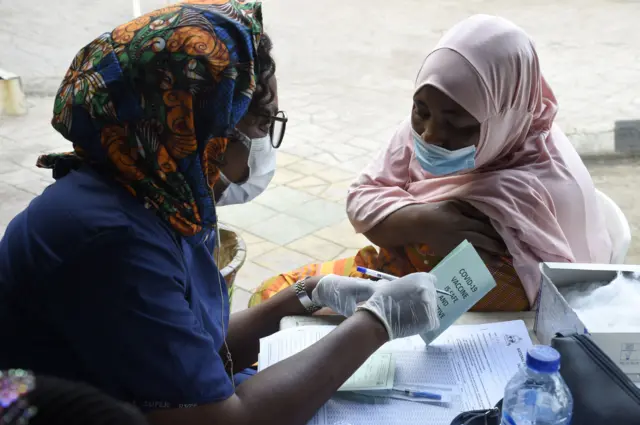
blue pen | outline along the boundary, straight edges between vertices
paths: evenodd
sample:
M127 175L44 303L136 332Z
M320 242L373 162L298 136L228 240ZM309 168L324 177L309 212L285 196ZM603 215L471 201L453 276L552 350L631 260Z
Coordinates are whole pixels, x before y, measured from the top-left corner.
M392 391L411 397L418 398L422 398L437 401L442 401L442 396L438 394L424 391L399 390L393 389Z
M390 280L390 281L399 279L398 277L385 273L374 270L359 266L357 266L357 271L366 275L386 280ZM437 289L436 288L436 292L443 295L450 295L449 293L443 290Z

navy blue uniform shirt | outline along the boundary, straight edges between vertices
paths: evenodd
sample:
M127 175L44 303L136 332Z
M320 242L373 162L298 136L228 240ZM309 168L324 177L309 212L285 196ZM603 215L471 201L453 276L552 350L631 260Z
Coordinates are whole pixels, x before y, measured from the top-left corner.
M187 406L227 399L234 391L219 354L228 322L229 304L226 286L212 258L215 235L211 235L204 244L192 246L178 236L158 217L145 207L121 186L88 167L72 172L49 187L10 223L0 244L0 322L2 329L0 348L0 370L18 367L69 379L85 381L124 401L133 402L144 409Z

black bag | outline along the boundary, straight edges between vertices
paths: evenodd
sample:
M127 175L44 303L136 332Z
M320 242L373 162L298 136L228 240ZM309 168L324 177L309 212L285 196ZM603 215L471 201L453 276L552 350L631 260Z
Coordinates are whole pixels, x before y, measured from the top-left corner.
M551 344L561 355L561 367L560 372L571 392L574 402L572 425L624 425L640 425L640 390L627 376L591 339L588 335L578 334L557 334Z
M455 417L451 424L452 425L500 425L501 421L501 413L502 399L494 408L486 410L477 410L464 412Z

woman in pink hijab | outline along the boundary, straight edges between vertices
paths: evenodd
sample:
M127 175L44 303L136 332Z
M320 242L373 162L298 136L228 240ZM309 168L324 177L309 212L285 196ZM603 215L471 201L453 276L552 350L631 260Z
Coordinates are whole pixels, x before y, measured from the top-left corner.
M403 123L379 158L367 167L350 188L346 209L354 228L380 247L379 253L372 247L364 248L353 260L332 268L326 264L306 267L267 281L262 289L274 288L305 274L330 272L354 276L354 267L361 265L400 275L430 270L461 241L467 239L477 248L499 285L473 308L482 311L523 311L535 305L540 283L538 263L543 261L608 263L611 255L611 244L590 175L570 142L554 122L558 107L554 94L542 75L533 42L523 30L507 20L495 16L476 15L461 22L448 31L425 60L417 78L410 119Z

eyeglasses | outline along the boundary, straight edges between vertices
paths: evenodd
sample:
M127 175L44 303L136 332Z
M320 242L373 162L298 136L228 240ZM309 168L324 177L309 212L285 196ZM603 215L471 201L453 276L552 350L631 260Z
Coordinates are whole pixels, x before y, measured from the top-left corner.
M279 148L282 143L285 134L286 126L288 119L287 114L283 111L279 111L274 115L269 117L271 121L270 125L269 134L270 134L272 147L276 149Z

